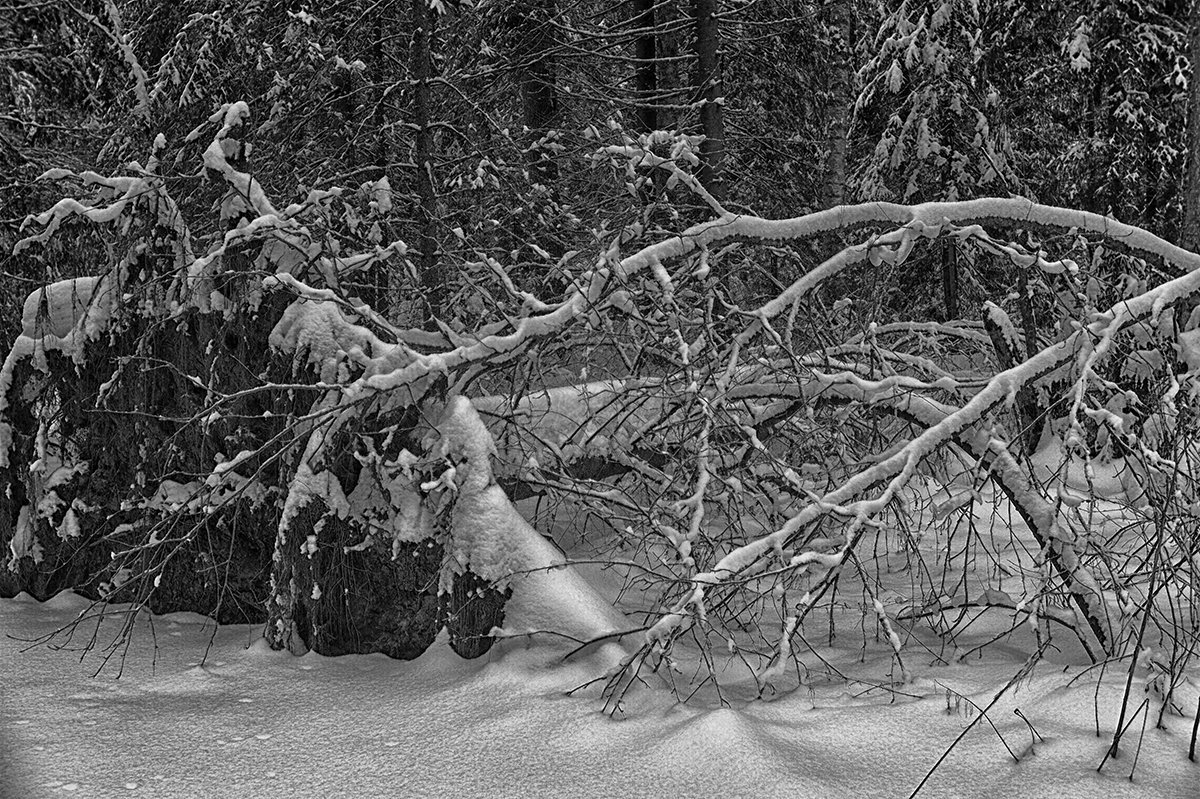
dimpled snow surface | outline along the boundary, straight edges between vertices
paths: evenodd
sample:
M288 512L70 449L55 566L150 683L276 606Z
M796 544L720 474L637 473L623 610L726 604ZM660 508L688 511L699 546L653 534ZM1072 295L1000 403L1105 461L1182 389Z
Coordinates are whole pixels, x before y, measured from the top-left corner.
M6 799L64 796L117 797L557 797L696 796L907 797L942 754L975 717L1012 673L1012 663L931 668L895 693L864 685L803 689L766 701L677 703L666 690L654 686L630 694L620 718L606 716L594 687L567 697L564 692L603 673L611 651L561 663L564 649L509 640L475 662L458 659L441 640L417 661L398 662L377 654L330 658L272 652L260 641L258 628L215 625L197 614L139 615L131 644L103 663L103 651L125 619L82 620L70 641L55 639L61 650L27 643L87 614L88 601L66 593L42 604L25 597L0 601L0 732L0 786ZM1077 673L1043 668L993 707L986 722L971 728L924 786L921 797L1199 797L1200 767L1186 758L1192 719L1168 716L1164 731L1136 720L1120 757L1098 772L1115 720L1123 679L1069 681ZM1021 710L1042 738L1037 740L1013 709ZM1104 738L1095 736L1097 696ZM93 651L81 652L98 631ZM1138 766L1129 780L1139 740Z

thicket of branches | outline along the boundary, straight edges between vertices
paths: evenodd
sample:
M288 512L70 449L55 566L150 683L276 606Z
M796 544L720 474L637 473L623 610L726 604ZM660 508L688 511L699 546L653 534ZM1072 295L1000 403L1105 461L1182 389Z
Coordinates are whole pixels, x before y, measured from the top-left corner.
M1159 674L1163 713L1197 646L1200 550L1194 485L1197 256L1109 212L1173 235L1183 220L1176 174L1187 147L1174 132L1188 87L1181 8L1083 4L1060 50L1025 4L906 3L876 11L853 4L629 4L481 3L473 9L417 1L315 14L277 4L11 6L4 13L56 46L28 47L10 69L9 91L48 100L46 72L83 44L107 55L85 63L105 76L54 97L52 123L33 101L3 119L5 145L15 154L10 271L33 284L0 377L0 466L9 489L0 500L0 593L80 590L98 600L265 623L272 646L415 657L447 626L456 651L476 657L504 634L569 636L585 649L618 637L628 652L604 683L613 707L652 670L687 694L741 669L760 695L852 667L828 651L840 624L893 655L895 681L907 676L909 652L944 660L1010 641L1038 659L1054 648ZM531 592L531 574L564 569L524 520L613 575L629 628L505 628L506 613ZM982 616L1006 619L994 640L978 642L966 632ZM90 86L106 87L128 107L105 114ZM1055 121L1045 141L1027 143L1037 113ZM790 53L791 36L813 42L812 63ZM94 127L75 145L77 118Z

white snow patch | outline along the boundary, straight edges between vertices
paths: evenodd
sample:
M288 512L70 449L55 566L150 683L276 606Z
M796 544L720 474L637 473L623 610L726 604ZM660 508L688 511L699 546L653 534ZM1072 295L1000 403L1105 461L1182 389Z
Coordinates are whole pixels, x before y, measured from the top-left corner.
M443 585L466 568L497 586L512 588L512 595L506 605L503 635L517 635L546 630L584 641L631 628L632 624L568 565L563 555L524 519L492 477L490 462L496 448L484 423L469 400L460 396L450 400L437 427L436 453L456 464L458 493L452 512L450 540L447 546L447 573L443 573Z
M459 496L454 508L451 552L452 558L483 578L512 588L513 593L505 607L504 632L511 635L548 630L585 641L610 633L627 630L634 625L593 589L566 561L562 554L524 520L498 486L492 485L480 491Z
M463 662L442 641L416 661L401 662L370 654L332 658L271 652L260 642L258 627L226 626L213 631L211 621L186 613L158 617L156 642L142 613L119 681L112 666L95 678L104 651L80 656L23 643L73 621L90 603L68 593L41 605L24 596L0 602L0 662L5 664L5 690L0 695L0 795L41 799L73 783L83 796L118 796L145 792L164 799L191 799L201 785L206 795L258 799L283 796L415 796L638 797L685 796L906 797L969 724L976 722L922 790L921 797L1000 799L1033 795L1075 799L1107 796L1153 799L1195 796L1198 768L1185 758L1192 718L1166 715L1166 731L1135 721L1119 758L1096 772L1117 721L1125 670L1111 669L1100 683L1052 668L1040 670L988 711L996 731L970 705L985 706L1016 665L980 663L938 667L896 695L867 686L814 685L763 703L730 697L732 708L698 698L684 706L659 690L641 691L627 702L627 718L615 722L600 713L596 689L567 698L563 693L595 677L597 664L590 660L560 662L560 651L500 643L501 654ZM122 614L102 624L100 640L108 640L126 620ZM1196 706L1196 685L1180 685L1180 703ZM1134 683L1135 705L1152 685L1140 676ZM77 635L85 641L95 622L85 619ZM1015 764L996 733L1022 758ZM1014 710L1019 710L1042 738L1038 740ZM1127 779L1139 746L1135 779ZM1097 714L1104 737L1094 735Z
M35 563L40 563L42 559L42 549L35 539L30 505L23 505L19 510L13 536L9 543L11 558L8 565L9 571L16 571L19 559L28 556L32 557Z

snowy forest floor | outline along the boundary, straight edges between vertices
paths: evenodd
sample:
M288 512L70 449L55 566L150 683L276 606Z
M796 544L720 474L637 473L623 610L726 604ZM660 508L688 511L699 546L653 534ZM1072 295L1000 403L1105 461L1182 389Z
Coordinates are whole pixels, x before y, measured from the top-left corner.
M478 661L462 661L441 642L418 660L402 663L377 654L336 658L271 652L252 627L221 627L196 614L143 615L122 664L118 654L97 676L103 647L123 623L117 615L100 622L96 649L80 655L96 622L83 623L64 651L26 643L69 623L90 603L69 592L41 605L24 596L0 602L0 788L5 799L52 796L261 797L489 796L552 797L696 796L907 797L943 752L976 716L969 703L984 707L1021 664L1018 654L920 670L918 678L895 694L846 686L802 690L729 708L677 703L666 690L640 690L623 720L604 716L594 692L565 697L564 691L595 677L602 664L592 661L560 663L562 649L504 641ZM924 797L1200 797L1200 765L1186 760L1191 718L1167 717L1165 731L1136 719L1119 758L1097 773L1116 721L1124 680L1123 669L1068 685L1081 669L1045 664L988 712L990 721L974 725L920 792ZM1032 732L1013 710L1020 710L1042 738L1031 745ZM999 734L1021 759L1014 763Z
M1174 699L1185 715L1163 715L1163 728L1155 729L1160 703L1148 689L1149 672L1135 669L1120 756L1103 763L1125 694L1129 659L1095 668L1061 625L1040 662L993 701L1024 667L1035 644L1026 624L1000 608L959 618L948 637L918 619L906 623L903 649L909 680L899 682L892 654L848 588L837 602L837 636L801 655L809 672L800 687L782 680L757 701L754 681L733 657L720 667L721 694L706 686L685 704L654 674L624 697L618 717L606 716L598 682L568 696L567 691L593 681L615 662L613 645L563 661L571 646L546 636L501 641L477 661L458 658L443 639L417 660L402 663L382 655L296 656L270 650L257 626L221 626L195 613L135 616L114 605L98 620L89 600L68 592L40 604L24 594L0 604L0 799L35 799L52 796L259 797L712 797L907 797L920 785L919 797L1200 797L1200 765L1187 759L1199 683L1192 672L1178 684ZM896 614L938 574L944 593L975 572L1002 597L1022 596L1032 554L1030 532L989 487L955 524L930 515L949 490L912 497L907 551L885 524L879 540L859 547L867 570L878 575L877 596ZM592 564L526 588L525 606L556 604L593 595L569 588L581 579L600 590L591 601L619 594L619 575ZM1086 505L1123 530L1121 506L1098 498ZM1117 497L1122 489L1113 475L1100 475L1089 489L1095 497ZM542 516L527 502L522 512L548 530L567 516L561 508ZM621 601L625 610L655 606L649 593L630 592ZM558 529L555 537L577 558L585 558L584 544ZM695 677L682 669L675 677L685 697ZM525 629L515 601L505 625ZM689 653L682 640L676 663L686 666ZM74 625L73 635L47 636ZM921 780L952 749L924 784Z

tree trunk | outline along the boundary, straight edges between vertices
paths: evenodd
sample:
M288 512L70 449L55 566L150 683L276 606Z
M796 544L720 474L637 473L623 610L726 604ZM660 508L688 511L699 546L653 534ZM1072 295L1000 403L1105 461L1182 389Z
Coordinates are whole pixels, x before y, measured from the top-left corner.
M944 311L947 321L960 318L959 299L959 280L957 250L956 243L945 239L942 243L942 282Z
M341 125L341 135L345 137L346 145L345 166L348 171L354 171L359 165L358 140L357 132L359 112L355 73L349 69L336 69L334 73L333 82L337 95L334 105L335 111Z
M1200 9L1200 0L1193 0L1189 21L1189 55L1192 66L1192 75L1188 89L1188 128L1187 132L1188 166L1184 191L1184 219L1180 237L1180 246L1193 252L1200 251L1200 76Z
M417 269L422 285L429 320L443 312L449 288L448 277L438 263L438 247L436 235L436 191L433 172L433 140L431 130L431 98L430 81L433 76L432 46L435 18L429 6L429 0L412 0L413 32L410 56L410 71L414 86L412 109L412 123L416 128L415 151L417 203L416 216L419 228L417 262Z
M827 131L827 152L823 172L823 188L822 207L829 208L843 204L845 197L847 142L847 121L854 103L853 90L853 74L854 66L852 57L853 35L852 11L848 0L833 3L831 10L831 22L838 35L834 44L837 58L833 66L833 76L830 87L834 98L828 107L832 112Z
M723 111L724 98L719 59L720 42L717 15L718 0L693 0L693 11L695 27L695 49L697 58L696 85L700 102L700 123L704 139L700 147L700 163L699 181L718 200L724 199L725 191L723 165L725 154L725 141Z
M372 69L376 85L380 87L371 112L371 125L375 138L373 160L376 166L371 178L377 181L387 176L387 170L390 159L389 137L385 104L392 81L388 68L384 39L385 33L389 28L384 21L389 15L381 9L377 15L373 26L371 51ZM360 296L374 309L388 315L392 307L390 296L390 277L387 265L381 262L371 266L367 271ZM382 240L385 244L394 238L388 222L380 221Z
M519 45L516 52L520 66L519 80L523 111L523 121L530 134L528 160L532 182L550 186L558 174L552 151L538 147L558 118L558 106L555 88L556 75L552 51L551 21L554 17L556 0L525 0L514 10Z
M636 31L635 48L636 65L634 79L636 115L640 129L645 132L656 130L658 126L656 99L658 88L656 53L656 41L654 0L632 0L633 24Z
M1017 392L1014 405L1014 409L1019 429L1012 439L1021 443L1027 456L1036 451L1046 419L1046 413L1038 408L1036 390L1025 384ZM1018 301L1021 306L1022 321L1025 327L1024 334L1026 338L1024 352L1019 352L1014 349L1016 342L1009 342L1003 329L999 326L991 313L984 313L984 327L993 345L1001 370L1008 370L1021 361L1032 356L1030 339L1031 335L1026 310L1027 302Z
M377 169L373 177L377 180L386 176L390 155L388 136L385 132L387 119L385 105L388 94L389 78L384 40L386 28L384 21L385 15L381 12L376 15L373 31L372 50L373 69L377 83L380 87L372 113L372 121L375 137L375 153L374 157Z
M694 22L691 10L686 3L658 3L654 5L656 59L656 127L665 131L680 127L680 110L696 99L689 87L694 76L688 74L692 66L689 60L689 53L692 46Z

